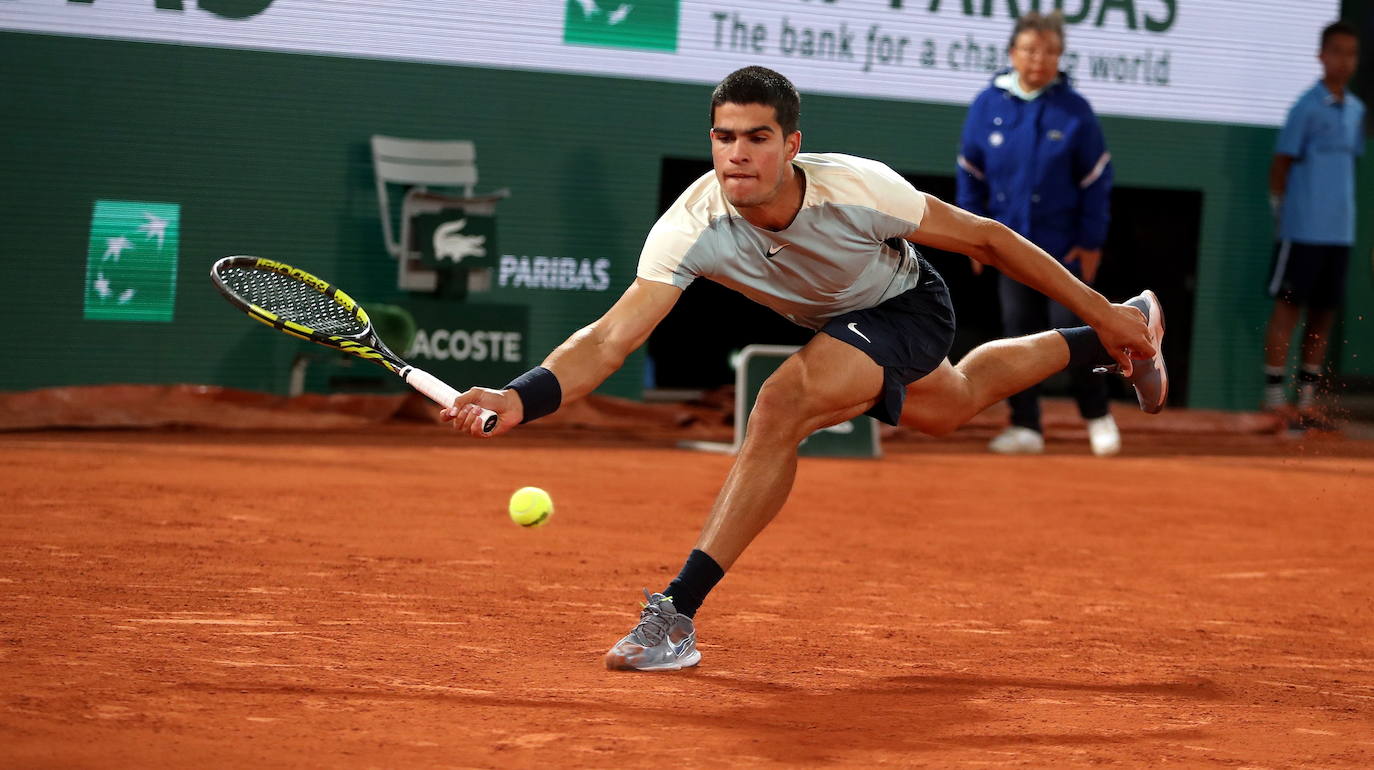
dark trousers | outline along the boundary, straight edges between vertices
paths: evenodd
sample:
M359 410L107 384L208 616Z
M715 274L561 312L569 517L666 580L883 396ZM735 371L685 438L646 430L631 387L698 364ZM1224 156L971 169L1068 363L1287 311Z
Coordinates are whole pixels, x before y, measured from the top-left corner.
M1084 322L1063 306L1031 288L1004 275L999 277L999 290L1004 332L1008 337L1021 336L1051 329L1084 326ZM1069 370L1072 391L1084 420L1096 419L1108 414L1108 393L1105 378L1086 368ZM1011 424L1042 432L1039 396L1040 389L1037 384L1007 399L1011 409Z

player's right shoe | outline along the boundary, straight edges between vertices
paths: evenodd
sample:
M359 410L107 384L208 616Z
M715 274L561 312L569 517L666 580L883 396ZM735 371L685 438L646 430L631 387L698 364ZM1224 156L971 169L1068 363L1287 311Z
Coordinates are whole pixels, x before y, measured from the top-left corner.
M605 655L605 666L611 670L634 670L647 671L676 670L697 665L701 656L696 647L696 634L692 619L676 610L670 598L660 593L651 594L643 590L647 602L641 611L639 622L632 631L616 643Z
M1144 315L1156 349L1155 355L1150 360L1132 360L1133 373L1125 379L1134 387L1141 410L1151 414L1156 414L1163 410L1168 394L1168 375L1164 360L1162 344L1165 330L1162 308L1154 292L1147 289L1139 295L1121 304L1139 309Z

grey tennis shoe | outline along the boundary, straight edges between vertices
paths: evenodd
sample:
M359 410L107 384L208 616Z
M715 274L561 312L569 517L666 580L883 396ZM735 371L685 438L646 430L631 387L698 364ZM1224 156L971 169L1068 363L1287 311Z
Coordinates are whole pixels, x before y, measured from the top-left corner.
M633 630L614 645L605 655L605 666L611 670L657 671L676 670L697 665L701 656L697 649L694 624L691 618L676 611L671 598L659 593L650 594L646 589L644 593L647 602L641 611L639 622Z
M1163 410L1168 394L1169 380L1164 360L1162 344L1165 330L1162 307L1153 291L1147 289L1137 296L1121 304L1139 309L1144 315L1156 349L1155 355L1147 360L1132 361L1133 373L1125 379L1134 387L1141 410L1151 414L1156 414Z

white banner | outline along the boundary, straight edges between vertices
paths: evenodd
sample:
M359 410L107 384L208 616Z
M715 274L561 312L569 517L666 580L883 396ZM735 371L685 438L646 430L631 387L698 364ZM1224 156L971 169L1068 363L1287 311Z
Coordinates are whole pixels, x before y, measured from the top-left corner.
M1063 65L1100 114L1278 126L1292 101L1321 75L1316 56L1321 28L1338 16L1340 0L718 0L375 0L0 0L0 29L77 36L624 77L711 84L735 68L751 64L767 65L788 75L802 92L966 105L1002 65L1015 15L1037 6L1046 11L1060 6L1070 21Z

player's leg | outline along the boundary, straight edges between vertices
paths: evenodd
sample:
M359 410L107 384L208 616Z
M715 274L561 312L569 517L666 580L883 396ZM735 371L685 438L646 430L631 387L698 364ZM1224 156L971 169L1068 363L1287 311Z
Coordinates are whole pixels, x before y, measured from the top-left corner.
M944 435L963 424L993 403L1069 367L1110 368L1115 363L1089 326L1043 332L1018 338L993 341L974 349L955 366L946 361L928 375L910 384L907 389L908 402L903 421L931 435ZM1136 307L1145 316L1158 350L1152 359L1135 362L1135 370L1128 380L1136 390L1142 410L1152 413L1162 410L1168 394L1168 378L1162 355L1163 313L1153 292L1146 292L1122 304Z
M728 570L747 546L781 508L792 486L797 462L797 449L802 440L817 430L849 420L871 409L883 384L883 369L855 348L828 335L819 333L800 351L786 361L763 386L750 415L747 432L737 458L722 487L695 548L711 555L722 570Z
M1009 396L1007 402L1010 408L1010 425L990 441L989 446L990 451L1005 454L1037 454L1044 451L1039 379L1034 384ZM1046 330L1052 326L1049 313L1050 301L1045 295L1005 275L1000 275L998 288L1004 335L1009 338L1016 338ZM1068 325L1080 326L1081 322Z
M1119 454L1121 447L1120 432L1110 412L1107 380L1086 367L1069 367L1068 372L1072 392L1080 413L1086 424L1092 453L1098 456L1109 456ZM1049 312L1050 326L1054 328L1069 328L1083 326L1084 322L1071 311L1059 303L1049 301Z
M1021 337L992 341L975 348L955 366L946 360L934 371L907 386L907 401L902 421L930 435L942 436L957 428L989 406L1066 368L1070 359L1068 346L1062 335L1054 330Z
M801 441L813 431L865 413L894 426L901 416L907 384L946 364L955 331L953 308L943 279L920 257L912 288L873 307L844 313L830 319L815 338L774 373L758 396L741 450L684 567L663 594L652 595L635 629L607 652L608 668L676 668L698 662L692 614L745 548L776 514L790 491L796 468L796 451Z
M855 347L820 333L767 379L751 412L744 442L706 521L696 545L679 575L662 594L646 594L647 603L635 628L611 648L604 658L608 668L626 670L673 670L694 665L701 659L695 647L694 615L707 594L752 541L777 514L790 493L796 471L798 446L811 432L859 416L873 406L884 385L884 369Z

